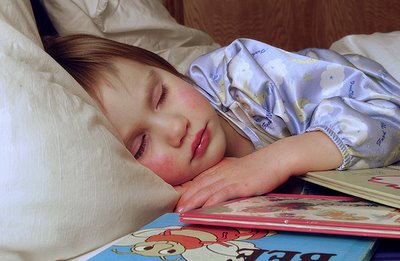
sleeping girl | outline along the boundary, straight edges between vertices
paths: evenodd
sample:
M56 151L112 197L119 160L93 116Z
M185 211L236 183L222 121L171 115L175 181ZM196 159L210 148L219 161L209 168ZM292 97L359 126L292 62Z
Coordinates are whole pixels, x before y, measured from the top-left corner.
M97 102L134 158L181 192L181 197L176 206L176 211L184 211L238 197L257 195L272 191L293 176L312 171L337 169L341 170L380 167L388 165L400 160L400 84L378 63L358 55L340 55L330 50L307 49L294 54L250 39L239 39L227 46L200 57L191 64L187 76L181 74L167 62L155 54L140 48L89 35L74 35L45 39L45 47L48 53L72 75Z

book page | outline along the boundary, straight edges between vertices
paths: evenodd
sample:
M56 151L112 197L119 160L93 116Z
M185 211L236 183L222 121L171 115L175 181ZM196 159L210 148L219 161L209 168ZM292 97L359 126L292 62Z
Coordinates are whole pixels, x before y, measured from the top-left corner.
M400 208L400 166L395 165L388 168L380 168L357 170L335 171L310 172L304 175L300 176L301 179L338 191L380 203L395 207Z

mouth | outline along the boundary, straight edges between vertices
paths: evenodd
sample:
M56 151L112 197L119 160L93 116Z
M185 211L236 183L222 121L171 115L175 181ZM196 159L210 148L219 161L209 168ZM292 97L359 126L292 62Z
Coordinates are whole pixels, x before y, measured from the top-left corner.
M200 130L196 135L191 147L192 152L192 156L191 161L196 158L200 157L206 152L210 139L210 132L206 125L204 129Z

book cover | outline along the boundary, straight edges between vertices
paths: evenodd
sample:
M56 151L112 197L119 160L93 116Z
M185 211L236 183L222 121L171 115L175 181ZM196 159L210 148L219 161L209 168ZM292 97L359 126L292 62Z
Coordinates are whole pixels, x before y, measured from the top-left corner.
M372 258L371 257L371 261L393 261L400 260L400 251L399 247L400 243L400 239L384 239L379 242L379 245L376 250Z
M300 176L300 178L306 181L354 196L362 198L382 204L397 208L400 208L400 165L399 164L384 168L380 168L356 170L336 171L332 171L310 172L304 175Z
M110 246L89 260L93 261L126 260L174 260L178 261L235 260L268 260L305 261L318 260L322 261L355 260L370 260L375 250L376 242L375 238L331 235L279 232L268 230L242 229L229 227L220 227L182 224L177 214L170 213L162 216L139 230L116 241Z
M226 202L214 206L188 211L180 214L180 220L187 223L225 226L246 227L287 231L307 232L348 235L381 237L392 238L400 238L400 210L368 201L353 197L333 196L307 195L291 194L268 194L266 195L239 199Z

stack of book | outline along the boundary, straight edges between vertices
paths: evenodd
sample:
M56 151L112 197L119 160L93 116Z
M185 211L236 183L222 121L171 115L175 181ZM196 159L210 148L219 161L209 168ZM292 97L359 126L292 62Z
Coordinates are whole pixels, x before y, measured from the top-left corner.
M237 199L210 207L206 207L179 214L173 213L165 214L139 230L118 240L89 260L254 260L400 260L400 250L397 249L400 243L400 166L392 166L387 168L350 171L336 171L308 173L302 176L304 180L347 194L346 196L340 195L269 194L260 196Z

